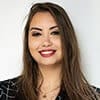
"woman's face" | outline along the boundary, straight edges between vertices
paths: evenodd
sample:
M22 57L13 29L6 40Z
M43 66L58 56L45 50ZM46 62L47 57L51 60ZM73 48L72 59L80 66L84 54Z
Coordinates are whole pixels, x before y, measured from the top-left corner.
M33 17L31 22L30 25L29 29L28 42L29 49L32 56L39 66L44 66L61 64L62 56L61 44L61 40L58 26L57 25L57 24L52 16L49 12L37 12Z

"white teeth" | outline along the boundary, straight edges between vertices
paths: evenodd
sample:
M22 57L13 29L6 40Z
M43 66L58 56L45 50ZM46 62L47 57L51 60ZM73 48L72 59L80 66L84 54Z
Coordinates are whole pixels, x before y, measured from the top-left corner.
M52 51L43 51L45 52L41 52L41 54L49 54L54 52Z

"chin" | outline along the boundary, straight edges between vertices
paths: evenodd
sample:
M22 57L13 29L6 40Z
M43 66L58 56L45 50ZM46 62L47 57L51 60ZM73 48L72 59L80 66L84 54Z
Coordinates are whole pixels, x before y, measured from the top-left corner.
M44 61L46 62L42 62L38 65L41 66L55 66L56 67L59 63L60 62L56 62Z

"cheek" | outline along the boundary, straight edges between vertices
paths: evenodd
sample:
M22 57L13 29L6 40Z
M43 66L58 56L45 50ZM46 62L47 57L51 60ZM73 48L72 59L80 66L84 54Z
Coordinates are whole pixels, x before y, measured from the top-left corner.
M28 43L30 53L32 57L36 60L36 59L38 56L38 51L37 53L38 50L39 42L37 42L32 40L31 39Z
M60 56L61 58L62 54L62 49L61 40L60 39L56 41L55 42L55 46L57 47L58 51L58 56Z
M28 45L30 50L34 50L38 49L38 48L40 44L40 42L38 41L32 40L34 39L29 39Z
M60 39L56 39L54 40L53 41L53 45L54 43L56 47L60 49L61 49L61 40Z
M34 60L36 60L37 57L38 59L38 51L37 53L40 43L40 41L36 41L38 40L31 38L33 37L29 37L28 40L28 45L29 51Z

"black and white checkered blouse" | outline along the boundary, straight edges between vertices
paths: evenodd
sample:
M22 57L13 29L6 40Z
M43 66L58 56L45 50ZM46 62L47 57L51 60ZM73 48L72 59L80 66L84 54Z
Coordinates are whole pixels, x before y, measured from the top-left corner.
M15 79L10 79L5 81L1 81L0 84L0 100L24 100L26 99L20 99L22 98L19 99L16 97L18 92L18 89L16 85L16 80L19 78L13 78ZM64 100L66 99L62 99L64 98L60 95L58 95L58 99L55 100ZM99 93L100 93L100 89L99 88L95 88L94 86L94 90ZM16 99L16 98L17 98L18 99ZM98 98L98 100L99 100L99 99Z
M16 92L17 94L18 90L16 86L16 78L10 80L9 78L9 80L1 81L0 84L0 100L15 100Z

